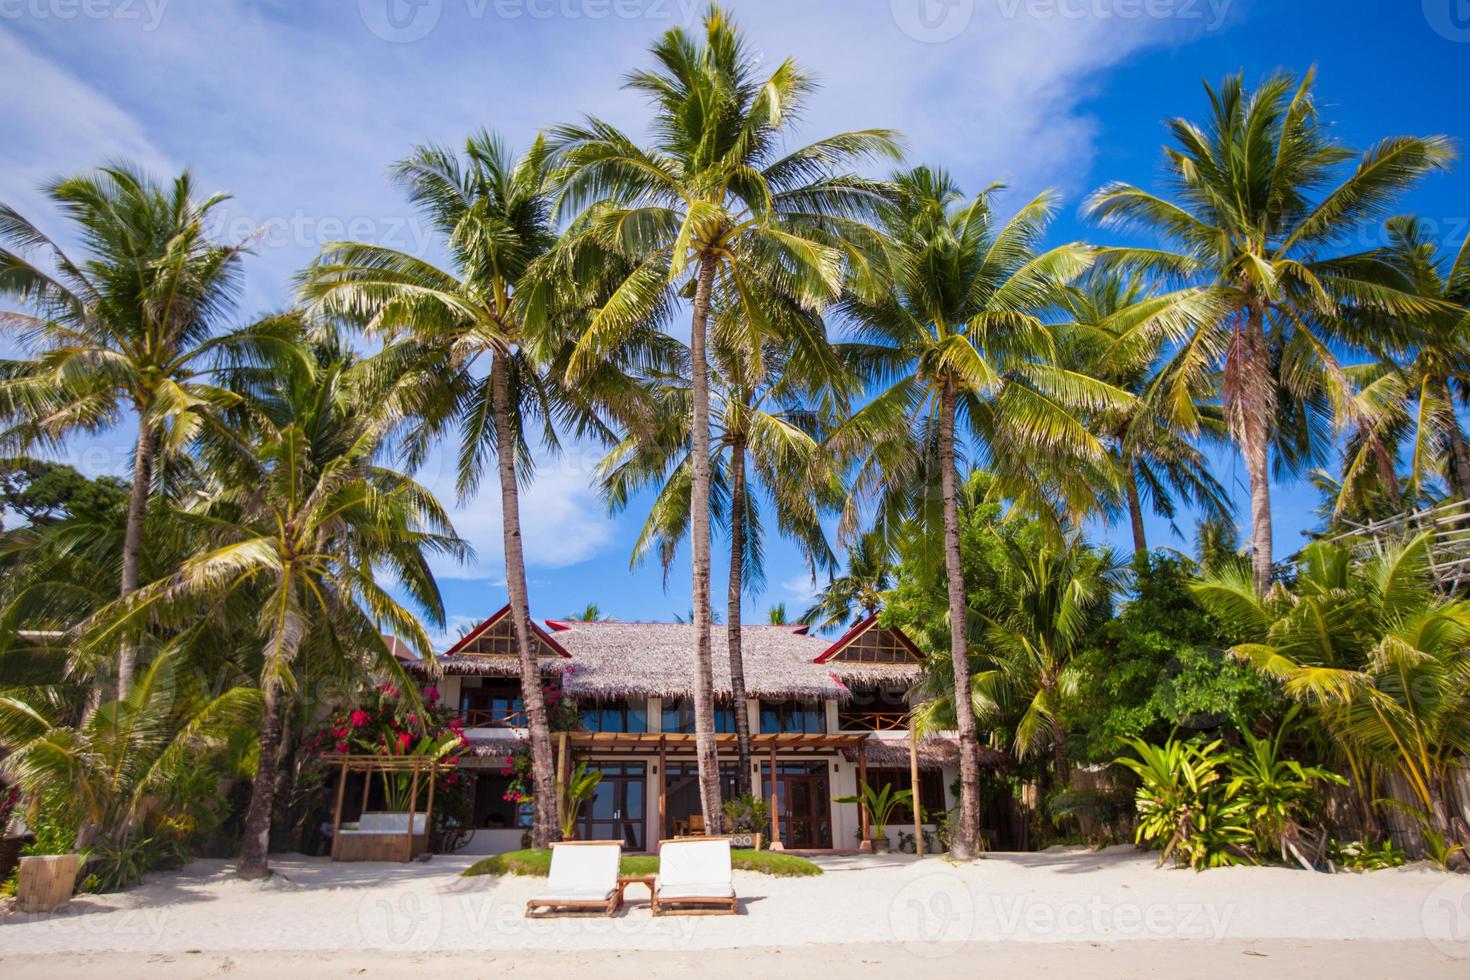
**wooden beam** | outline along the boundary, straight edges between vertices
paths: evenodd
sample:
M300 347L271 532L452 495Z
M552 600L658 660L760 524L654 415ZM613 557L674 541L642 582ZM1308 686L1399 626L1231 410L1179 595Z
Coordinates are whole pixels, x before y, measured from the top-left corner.
M416 765L412 772L406 835L406 861L411 861L414 856L413 852L414 838L414 817L416 812L417 796L420 770Z
M772 848L779 848L783 846L780 839L777 791L777 775L776 748L773 741L769 751L770 778L769 787L770 814L772 839L771 844Z
M867 780L867 770L865 744L866 740L858 743L858 781L857 794L860 800L859 805L861 832L861 847L871 848L871 837L868 812L865 805L861 802L864 786Z
M664 839L666 824L667 757L665 741L661 736L659 746L659 756L658 760L659 772L657 813L658 824L655 843Z
M348 763L344 759L342 763L335 803L333 831L331 847L331 859L336 860L342 817L342 812L348 772Z
M558 824L558 832L565 823L565 789L567 777L567 758L568 736L567 732L559 732L558 737L558 743L556 761L556 769L554 780L557 788L556 797L556 809Z
M922 857L924 853L924 843L922 826L921 799L917 753L917 737L911 720L909 733L910 751L910 769L912 796L911 805L914 823L915 844L917 857Z

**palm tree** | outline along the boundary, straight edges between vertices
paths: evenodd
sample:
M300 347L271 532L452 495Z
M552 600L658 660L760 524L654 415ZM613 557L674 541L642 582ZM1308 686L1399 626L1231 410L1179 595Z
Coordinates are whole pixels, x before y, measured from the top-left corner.
M606 622L611 621L612 617L603 614L598 603L588 603L584 609L578 612L567 615L568 621L583 622Z
M1218 90L1206 86L1213 114L1206 128L1180 118L1168 124L1178 147L1166 149L1166 172L1178 198L1170 201L1128 184L1111 183L1092 195L1086 213L1105 225L1142 227L1168 243L1161 249L1114 249L1110 260L1182 279L1185 285L1119 314L1113 327L1119 338L1113 356L1125 363L1169 347L1170 358L1147 394L1148 409L1171 417L1171 424L1196 429L1196 395L1216 370L1231 437L1243 452L1251 486L1253 566L1256 588L1264 592L1271 578L1270 449L1275 439L1278 465L1290 468L1321 453L1302 432L1332 405L1349 422L1358 416L1351 391L1330 347L1332 321L1346 308L1365 308L1393 316L1418 317L1437 307L1407 290L1389 265L1371 253L1337 254L1332 245L1427 173L1448 165L1452 146L1445 137L1384 139L1362 155L1356 170L1337 182L1334 174L1355 154L1334 140L1319 119L1311 91L1314 71L1300 82L1280 74L1247 93L1241 75L1228 77Z
M1354 338L1377 355L1377 362L1358 367L1366 424L1346 448L1337 512L1378 488L1411 502L1423 500L1442 475L1456 496L1470 500L1470 450L1456 412L1470 389L1470 266L1470 234L1453 256L1442 256L1436 243L1415 216L1398 216L1385 223L1389 242L1381 257L1401 273L1410 291L1441 307L1430 314L1408 318L1386 317L1370 310L1356 311L1347 324ZM1408 469L1402 489L1393 468L1386 471L1365 451L1372 438L1389 447L1391 456L1404 458ZM1407 442L1407 452L1398 451Z
M765 524L761 504L768 503L780 533L798 544L812 569L833 567L834 561L822 523L823 513L836 513L844 494L840 480L820 442L822 430L828 427L823 410L806 407L814 387L803 372L804 361L788 346L754 343L726 321L716 333L711 359L713 511L728 524L731 542L726 625L738 756L737 792L750 793L750 730L746 712L741 630L744 591L763 584ZM622 511L641 489L660 487L634 546L633 565L656 552L667 576L679 543L688 535L691 519L692 457L686 360L672 375L647 378L655 390L654 403L662 406L659 425L646 436L630 435L600 465L603 494L613 512Z
M1262 599L1242 573L1229 569L1206 577L1192 589L1203 606L1245 638L1231 652L1281 683L1285 695L1309 709L1346 758L1369 824L1369 770L1376 764L1400 775L1410 788L1415 808L1427 831L1470 847L1470 830L1455 813L1452 779L1470 744L1470 603L1439 596L1431 573L1429 536L1423 535L1365 563L1357 563L1347 546L1318 541L1304 549L1291 590L1279 585Z
M647 96L654 106L653 143L646 149L607 122L592 118L553 132L564 163L562 205L574 210L590 204L575 222L569 255L612 255L633 265L589 323L569 367L574 380L620 346L633 329L666 322L675 296L692 299L690 354L692 596L695 626L695 720L702 809L707 828L716 833L722 824L710 655L710 514L708 326L712 306L739 308L756 334L777 334L768 312L794 305L814 312L835 299L843 286L844 266L869 267L857 243L866 241L861 221L879 198L879 188L843 172L865 158L899 154L891 133L879 129L842 133L782 155L779 146L815 84L792 60L783 61L764 79L757 74L759 60L721 9L711 5L704 18L701 40L678 28L665 33L651 50L660 69L629 74L626 86Z
M1194 434L1172 424L1172 417L1147 409L1137 400L1125 409L1103 413L1091 420L1091 427L1106 439L1118 470L1136 553L1149 550L1144 523L1144 503L1157 515L1173 519L1181 502L1199 510L1205 517L1231 518L1231 507L1227 491L1209 471L1209 463L1191 438ZM1064 306L1074 319L1067 330L1075 335L1065 349L1064 361L1080 371L1095 374L1140 399L1146 394L1159 365L1155 362L1136 362L1125 366L1106 357L1119 338L1113 331L1118 314L1150 298L1142 283L1106 269L1095 269L1082 282L1066 290ZM1203 391L1196 396L1199 403L1192 407L1201 433L1215 441L1224 435L1224 416L1213 406L1206 403Z
M864 343L853 345L853 359L869 376L893 381L839 429L831 441L838 453L857 460L853 500L877 500L877 527L892 530L910 515L932 528L934 503L940 504L950 623L950 656L955 690L970 690L965 583L961 560L957 479L965 441L972 442L993 470L995 491L1061 528L1057 510L1074 513L1093 510L1113 474L1105 445L1087 429L1078 413L1127 406L1130 397L1108 384L1057 365L1055 338L1041 317L1061 301L1061 287L1090 267L1092 250L1074 243L1041 252L1039 246L1054 209L1052 195L1043 193L1005 223L997 222L991 208L994 186L967 200L946 173L922 167L894 176L898 198L883 220L895 281L890 293L870 301L856 294L843 303ZM975 854L979 815L976 723L968 698L956 702L957 726L962 746L960 812L954 850L962 858ZM855 507L844 517L847 529L858 525ZM956 436L960 424L967 426L968 441Z
M785 602L772 605L768 611L768 624L779 626L789 625L789 619Z
M219 488L201 512L213 528L213 544L180 564L174 573L113 604L82 629L87 644L98 645L151 621L169 625L217 616L242 601L254 607L253 631L260 646L259 679L262 705L257 770L245 819L239 875L259 878L269 873L267 854L276 786L284 701L297 687L296 668L304 650L329 637L336 654L389 673L408 691L414 690L380 633L380 625L408 641L430 662L433 644L420 620L376 583L375 568L389 572L435 625L443 625L442 601L427 562L430 554L464 555L465 549L431 492L376 461L424 381L412 371L400 375L377 359L357 361L330 337L290 361L283 360L257 378L247 430L237 439L216 444L212 461Z
M842 574L829 577L828 583L817 595L813 603L800 617L799 622L824 630L848 625L858 618L873 615L882 608L884 594L893 588L895 571L890 551L881 534L869 533L858 537L847 549L845 568Z
M520 661L520 675L531 746L534 809L533 846L545 847L558 836L553 759L536 642L532 632L519 511L519 481L533 475L527 432L539 423L544 444L557 447L556 423L574 427L578 435L597 427L576 395L558 383L555 310L533 286L537 263L555 244L549 193L553 159L542 139L518 160L497 137L482 132L467 140L463 158L448 149L425 145L394 167L393 176L444 239L453 268L444 270L420 258L380 246L356 243L332 243L302 277L302 295L319 310L358 319L397 343L406 361L432 365L426 390L418 393L412 410L422 423L410 438L410 461L421 462L427 446L448 429L458 429L457 487L462 500L476 494L488 454L494 452L500 491L507 586ZM564 306L574 301L575 289L563 282L553 301ZM608 360L582 385L584 391L617 367ZM486 360L489 371L476 370Z
M125 597L140 587L145 516L158 452L182 450L199 432L203 418L230 398L204 380L224 346L247 338L222 336L221 329L238 289L243 246L217 244L207 234L212 212L228 197L219 193L200 200L188 170L164 187L131 165L119 164L47 185L46 194L71 221L88 254L77 263L51 238L9 206L0 205L0 292L30 312L0 311L0 329L19 339L32 359L7 363L0 373L0 412L16 425L7 434L14 442L56 444L70 432L100 430L116 423L129 410L138 418L119 592ZM117 655L117 698L124 698L130 686L137 650L124 642ZM26 257L40 251L49 270Z

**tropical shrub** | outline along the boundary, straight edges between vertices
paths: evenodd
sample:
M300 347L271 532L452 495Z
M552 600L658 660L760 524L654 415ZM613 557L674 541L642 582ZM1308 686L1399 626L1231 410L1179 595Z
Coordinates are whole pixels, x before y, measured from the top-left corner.
M752 834L769 832L770 824L770 805L768 801L753 794L743 794L735 799L724 803L723 808L729 830L734 833Z
M1285 861L1289 854L1309 870L1317 864L1317 855L1307 856L1303 850L1303 829L1301 823L1317 806L1316 784L1322 782L1347 783L1343 777L1322 767L1305 765L1283 757L1282 747L1296 714L1294 708L1273 736L1261 739L1244 732L1244 746L1232 753L1229 761L1232 774L1228 789L1244 802L1251 825L1256 853L1263 856L1276 850Z
M599 770L590 768L587 760L579 762L562 787L562 808L560 829L563 839L571 839L574 835L577 820L583 804L593 796L604 774Z
M909 806L914 802L912 789L894 790L893 784L885 783L878 791L864 781L859 783L859 794L833 798L836 803L858 803L867 813L871 836L873 839L886 838L886 829L895 811L901 806Z
M1328 849L1329 861L1334 865L1358 872L1374 871L1400 867L1408 861L1404 852L1391 841L1375 843L1368 841L1355 841L1343 843L1331 840Z
M1158 747L1136 739L1129 742L1136 756L1119 758L1117 762L1134 772L1142 782L1135 797L1139 820L1135 840L1160 849L1160 866L1173 858L1175 863L1199 870L1253 861L1250 848L1253 839L1248 802L1225 780L1228 757L1222 742L1171 738Z

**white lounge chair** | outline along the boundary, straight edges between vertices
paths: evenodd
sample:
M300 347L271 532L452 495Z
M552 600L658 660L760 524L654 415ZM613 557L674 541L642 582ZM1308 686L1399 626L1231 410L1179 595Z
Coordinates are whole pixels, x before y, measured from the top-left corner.
M738 914L738 901L733 885L730 837L698 837L666 840L659 845L659 870L653 891L651 910L653 915L677 912L688 914Z
M526 917L541 918L563 915L613 915L621 902L617 883L622 845L619 841L586 841L553 843L546 893L527 902Z

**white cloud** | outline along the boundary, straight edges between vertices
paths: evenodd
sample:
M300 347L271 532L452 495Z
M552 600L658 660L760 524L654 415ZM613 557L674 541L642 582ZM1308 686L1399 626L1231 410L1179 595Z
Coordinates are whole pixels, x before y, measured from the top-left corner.
M812 603L817 594L818 584L814 579L805 574L798 574L782 581L780 586L788 603L799 604L804 608Z

